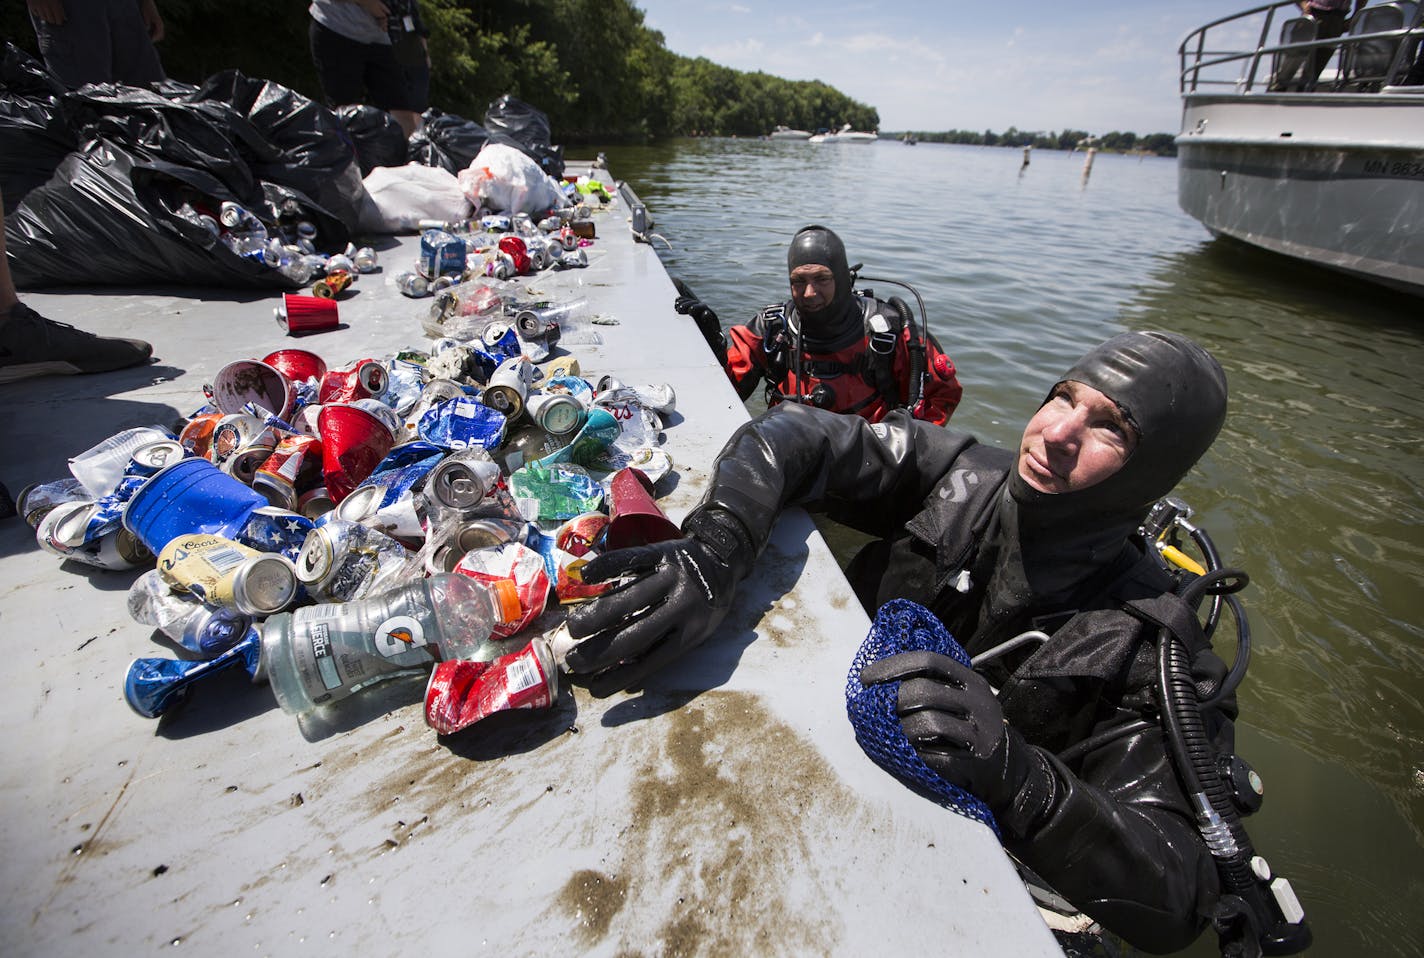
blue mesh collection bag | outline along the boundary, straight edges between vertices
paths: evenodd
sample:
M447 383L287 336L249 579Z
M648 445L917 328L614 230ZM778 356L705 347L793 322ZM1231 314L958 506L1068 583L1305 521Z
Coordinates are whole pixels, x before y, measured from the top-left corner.
M898 653L924 650L946 655L965 665L971 665L969 656L930 611L912 601L897 599L884 604L878 611L868 635L860 647L851 666L846 684L846 709L858 743L871 760L913 790L960 815L984 823L1000 834L993 815L983 801L958 786L946 781L924 763L907 738L896 710L900 682L885 682L865 688L860 681L860 672L869 664Z

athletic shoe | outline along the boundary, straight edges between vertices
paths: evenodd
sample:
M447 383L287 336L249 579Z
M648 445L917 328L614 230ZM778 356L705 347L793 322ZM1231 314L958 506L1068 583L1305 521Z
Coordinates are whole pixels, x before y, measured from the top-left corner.
M0 324L0 384L37 376L99 373L125 368L146 362L152 355L152 345L139 340L103 337L43 317L22 303L16 303L11 309L9 319Z

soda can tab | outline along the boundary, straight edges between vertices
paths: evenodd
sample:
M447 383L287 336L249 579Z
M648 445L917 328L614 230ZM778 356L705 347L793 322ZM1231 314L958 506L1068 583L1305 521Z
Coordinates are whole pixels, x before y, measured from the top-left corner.
M225 537L201 533L174 538L158 555L157 571L174 590L186 591L205 604L232 609L252 616L267 616L288 608L298 596L296 570L292 563L280 555L259 552Z
M441 460L430 472L426 479L423 495L435 508L468 514L493 492L500 480L499 466L489 459L482 449L476 451L467 449Z
M92 501L92 497L79 480L74 478L65 478L49 482L32 484L22 490L16 498L16 511L32 529L37 529L41 521L51 510L64 503Z
M122 430L69 460L69 469L72 475L80 481L94 500L112 492L122 478L137 448L149 442L174 438L170 433L157 427L139 427Z
M454 660L438 663L431 674L425 694L425 717L428 725L440 735L452 734L498 712L520 709L540 709L550 707L558 698L558 673L548 644L537 637L521 650L498 658L489 663Z
M325 602L342 602L374 594L381 586L394 584L411 573L413 554L394 538L359 523L333 518L309 532L296 564L297 576L311 595Z
M411 298L422 298L432 294L430 282L417 271L404 271L395 275L394 284L402 295Z
M386 391L388 384L388 373L378 361L369 358L360 360L348 370L328 370L323 377L318 395L318 402L323 405L333 403L349 403L361 399L379 396Z
M263 357L262 362L280 372L294 385L315 381L319 383L327 369L325 361L318 355L307 350L294 348L285 348L274 351Z
M213 461L212 440L217 424L223 419L225 414L218 412L198 414L190 419L180 432L179 442L190 454Z
M288 510L295 510L300 490L319 480L321 473L321 445L317 439L310 436L293 434L282 437L270 456L257 468L251 483L253 488L264 495L270 504Z
M147 478L153 475L166 466L186 456L188 452L178 440L164 439L144 444L135 450L125 471L125 475Z
M367 246L355 250L351 258L357 271L361 273L372 273L378 266L378 255L373 247Z
M420 273L431 279L445 275L461 275L465 270L467 251L466 243L463 238L443 230L427 230L421 235L420 251L418 263Z
M530 521L566 520L587 512L598 511L604 499L604 491L581 466L561 462L547 463L543 460L523 466L509 477L510 492L520 504L521 511Z
M523 414L525 401L531 383L538 370L521 355L505 360L491 376L481 398L485 405L502 413L510 421L516 420Z
M124 688L125 700L136 713L148 718L158 718L186 698L194 684L233 667L240 667L250 676L255 676L259 668L260 636L257 630L250 627L240 640L225 652L207 661L180 660L161 658L138 658L131 663L126 675Z
M284 419L291 414L296 398L291 381L280 371L264 362L249 359L229 363L220 369L211 386L210 396L215 408L229 415L253 410L259 416L275 415Z
M507 422L504 414L472 398L461 396L438 403L423 415L416 426L421 439L449 449L460 449L475 446L488 450L497 448L503 439Z
M333 269L329 267L326 276L322 279L315 282L312 287L312 293L314 297L329 300L333 299L350 286L354 279L354 272L343 269ZM289 332L291 330L289 317Z
M394 446L394 434L383 419L356 405L337 403L322 406L318 421L322 453L322 464L324 483L334 501L338 504L369 475Z

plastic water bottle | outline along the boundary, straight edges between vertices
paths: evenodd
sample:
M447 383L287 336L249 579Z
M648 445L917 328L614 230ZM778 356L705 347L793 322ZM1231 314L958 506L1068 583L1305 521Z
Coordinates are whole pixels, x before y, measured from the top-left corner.
M128 608L132 617L138 622L155 628L186 649L205 657L212 657L227 651L243 638L252 623L252 617L234 610L209 607L191 597L175 594L157 569L151 569L135 581L128 594Z
M287 712L299 716L348 697L382 680L429 671L436 661L452 659L491 661L505 652L504 644L490 636L496 625L520 617L519 599L513 583L485 584L459 575L445 573L406 584L368 599L307 607L267 618L262 630L261 669L270 683L279 705Z

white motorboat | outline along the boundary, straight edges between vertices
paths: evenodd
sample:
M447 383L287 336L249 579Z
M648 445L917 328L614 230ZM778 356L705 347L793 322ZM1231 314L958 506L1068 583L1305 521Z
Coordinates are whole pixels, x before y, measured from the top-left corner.
M1424 8L1413 2L1392 2L1362 7L1339 38L1317 39L1317 21L1299 16L1298 4L1285 0L1216 20L1192 32L1179 48L1183 113L1178 145L1179 205L1213 233L1424 296L1424 243L1419 239L1424 207Z
M845 124L840 130L834 133L819 133L810 137L809 142L814 143L866 143L875 142L879 135L873 132L853 131L850 124Z
M808 131L789 128L783 125L778 125L769 136L770 139L777 140L796 140L801 141L810 139L813 135Z

